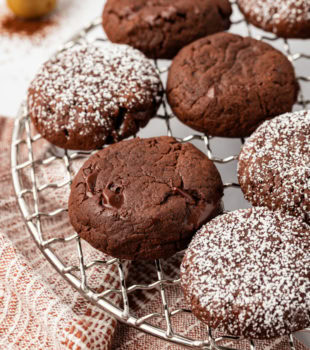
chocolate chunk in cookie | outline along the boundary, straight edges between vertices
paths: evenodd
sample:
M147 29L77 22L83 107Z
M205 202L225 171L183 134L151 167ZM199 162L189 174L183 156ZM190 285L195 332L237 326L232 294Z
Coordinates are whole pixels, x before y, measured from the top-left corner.
M168 100L176 116L183 122L194 129L213 136L236 137L245 137L250 135L264 119L269 119L282 113L290 111L297 98L298 88L293 66L283 54L266 43L250 38L227 33L218 33L199 40L182 49L174 59L169 72L167 87Z
M172 58L184 46L201 37L228 29L230 25L231 6L228 0L196 0L194 1L182 0L107 0L103 14L103 26L107 35L112 42L125 43L139 49L148 56L154 58Z
M202 225L221 211L221 199L223 192L223 185L219 174L212 161L190 143L181 144L171 137L159 137L146 139L137 138L112 145L102 150L89 158L73 180L69 202L69 214L71 222L78 234L96 248L114 257L133 260L165 258L170 256L186 247L195 231Z

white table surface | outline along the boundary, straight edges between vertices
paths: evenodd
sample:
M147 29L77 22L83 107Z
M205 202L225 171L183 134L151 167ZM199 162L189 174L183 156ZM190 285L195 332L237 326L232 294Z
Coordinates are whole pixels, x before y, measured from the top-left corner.
M35 40L19 36L9 37L0 33L0 115L14 118L21 102L24 98L29 84L39 67L63 42L67 40L77 31L96 17L100 16L103 8L104 0L59 0L58 10L55 15L58 23L54 27L50 28L46 37ZM240 141L215 138L212 143L217 155L223 157L238 153L240 149ZM248 203L244 200L240 190L230 189L225 192L225 206L226 210L249 207ZM157 119L150 123L139 135L145 137L165 134L164 125ZM236 161L235 163L219 167L224 182L237 181L236 174ZM310 40L290 40L293 53L302 52L310 55ZM174 119L172 123L175 136L184 137L195 132ZM310 60L301 59L296 64L296 74L310 76ZM231 31L245 36L247 32L244 24L233 26ZM310 335L303 333L299 333L298 337L310 347ZM8 11L5 4L5 0L0 0L0 18ZM310 84L302 84L304 94L310 101ZM283 39L272 44L283 52ZM254 35L270 35L252 27ZM235 9L233 19L239 19L241 14ZM198 147L202 149L202 144L196 143Z

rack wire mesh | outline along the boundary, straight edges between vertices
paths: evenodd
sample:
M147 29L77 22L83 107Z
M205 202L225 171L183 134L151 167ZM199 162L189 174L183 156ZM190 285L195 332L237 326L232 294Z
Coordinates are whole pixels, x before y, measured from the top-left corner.
M42 137L32 128L26 105L23 103L15 123L11 148L12 174L14 187L22 215L32 236L45 257L62 276L87 299L119 320L142 331L170 342L190 348L201 349L219 349L224 350L235 349L234 345L221 345L226 340L233 343L240 338L228 336L215 337L211 329L207 329L207 337L203 340L192 339L177 333L173 327L172 318L181 313L191 313L186 309L177 307L167 298L166 287L179 285L180 279L166 279L163 270L163 265L167 262L158 260L154 261L157 277L152 283L127 285L123 262L114 258L103 260L96 260L86 263L84 259L83 250L79 236L75 233L62 238L56 237L44 238L44 228L41 220L46 217L53 218L67 211L67 206L57 208L50 211L42 207L39 198L41 193L49 189L60 189L70 186L74 173L72 169L75 160L87 158L92 152L80 152L60 151L49 152L39 159L35 153L35 145L41 141ZM208 157L216 163L224 165L238 160L238 155L223 157L216 156L216 153L211 144L212 138L206 135L195 133L182 138L175 134L171 122L174 117L165 100L156 118L164 121L166 132L169 136L174 136L182 142L199 142ZM163 312L156 312L137 317L130 311L129 295L140 290L151 290L153 289L159 290ZM98 292L90 287L87 280L87 270L99 265L104 266L115 265L118 270L120 282L118 289L108 289ZM65 169L65 176L61 181L39 184L36 166L48 166L57 160L63 161ZM104 35L93 34L101 25L101 18L98 18L68 41L60 50L76 45L82 42L105 41ZM290 61L294 64L299 60L305 59L310 61L310 55L306 53L296 52L292 49L290 41L285 39L280 39L273 35L261 34L257 39L273 43L282 42L284 52ZM68 264L64 257L58 257L52 246L58 243L68 244L73 242L76 244L77 264ZM301 85L301 89L296 107L307 109L310 104L310 92L303 93L303 85L310 82L310 76L302 75L297 78ZM170 63L154 59L154 63L163 81ZM253 36L252 27L245 22L244 18L240 17L233 21L232 28L239 25L244 25L249 36ZM122 307L112 303L109 297L113 294L121 295ZM165 327L159 327L149 323L153 318L160 318L164 321ZM238 182L231 181L224 184L225 189L235 188L240 192ZM29 172L30 183L25 183L21 174L26 168ZM289 348L295 349L294 338L292 334L289 338ZM248 340L249 349L255 349L255 341ZM26 151L26 158L20 156L22 146ZM231 1L233 8L237 6L235 1ZM245 140L241 140L241 145ZM79 272L78 276L75 272Z

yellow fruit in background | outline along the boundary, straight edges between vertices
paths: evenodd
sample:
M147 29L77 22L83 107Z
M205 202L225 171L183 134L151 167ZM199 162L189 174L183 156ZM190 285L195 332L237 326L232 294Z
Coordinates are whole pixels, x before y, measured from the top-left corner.
M9 8L13 11L16 16L28 19L37 18L46 15L52 11L55 8L57 0L7 0L7 4Z

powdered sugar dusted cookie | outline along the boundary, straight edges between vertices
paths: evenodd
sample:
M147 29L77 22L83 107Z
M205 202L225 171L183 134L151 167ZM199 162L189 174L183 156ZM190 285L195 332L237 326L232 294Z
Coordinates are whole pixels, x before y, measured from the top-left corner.
M47 140L62 148L87 150L99 148L108 143L113 143L136 133L142 127L146 125L150 118L154 116L161 101L162 89L160 79L153 65L141 52L126 45L121 45L107 43L98 45L83 45L64 50L45 63L31 84L28 93L28 105L29 113L36 128Z
M310 323L309 311L310 307L310 228L298 218L279 212L271 212L267 208L255 207L250 209L239 210L217 217L198 231L187 250L181 266L181 281L187 301L191 305L193 313L210 327L221 329L227 334L256 339L266 339L280 336L309 327Z
M310 111L301 111L293 113L288 113L275 118L271 121L267 121L258 128L246 142L240 154L238 172L239 178L239 182L246 198L254 205L259 206L266 206L273 210L280 209L287 211L293 215L297 215L310 222Z
M279 36L287 38L310 38L310 0L238 0L237 2L241 11L243 12L248 21L256 26L268 31L272 32Z

